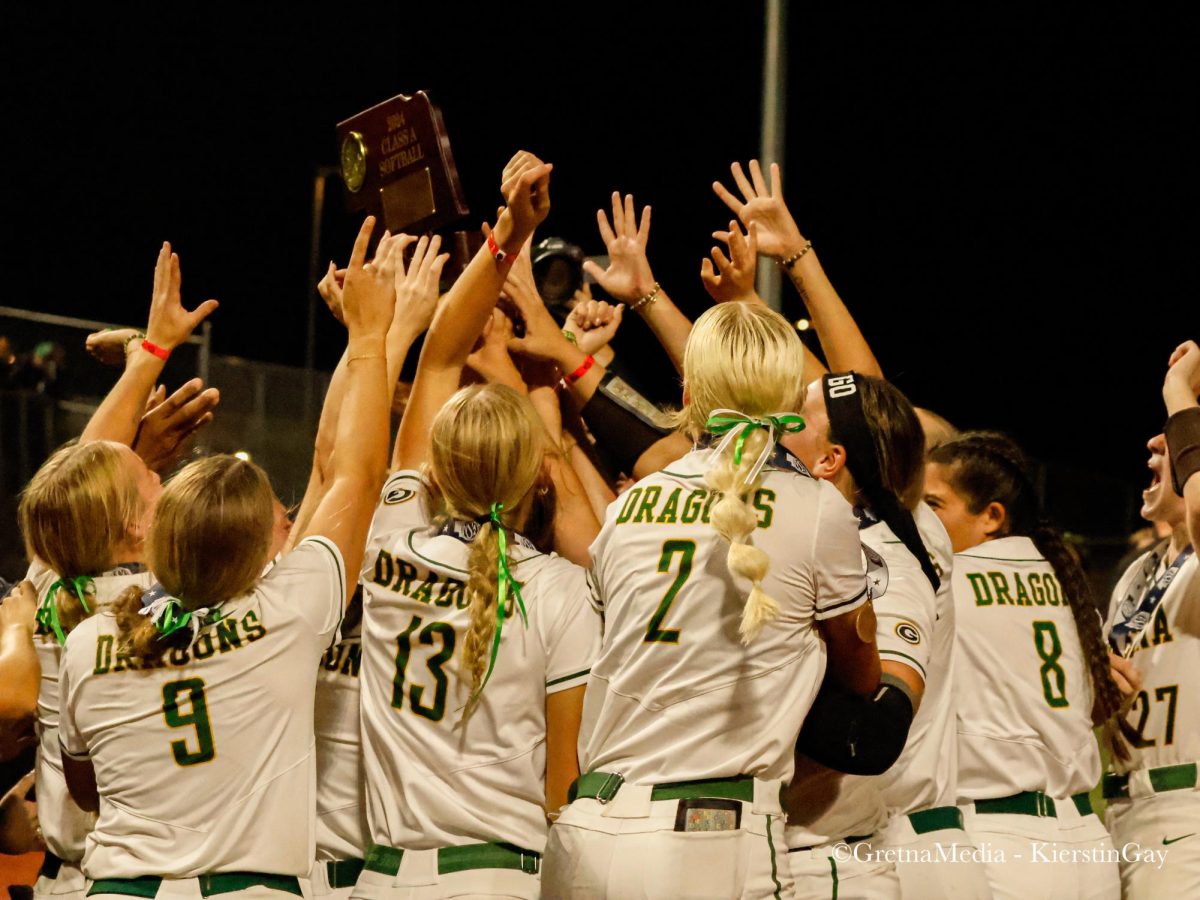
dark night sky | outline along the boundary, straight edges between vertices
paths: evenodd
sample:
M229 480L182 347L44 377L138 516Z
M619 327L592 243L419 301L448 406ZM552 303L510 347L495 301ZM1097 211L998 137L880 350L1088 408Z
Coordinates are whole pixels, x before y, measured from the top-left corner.
M562 234L600 253L593 212L618 187L655 206L650 258L657 276L689 314L704 307L698 264L727 215L707 185L757 150L762 32L760 5L723 4L713 16L692 3L575 5L549 8L396 4L370 8L351 26L332 10L321 17L158 7L147 19L69 18L60 10L4 15L3 70L9 124L4 224L9 304L124 322L143 318L157 242L171 238L183 258L186 301L223 300L214 322L216 351L298 364L303 355L311 182L315 166L335 162L334 123L394 93L427 88L443 108L475 225L495 204L499 169L515 148L528 147L556 164L549 234ZM887 370L917 403L937 408L960 425L1007 428L1041 458L1143 483L1144 442L1162 423L1161 376L1171 348L1200 331L1191 264L1196 244L1196 31L1193 23L1141 14L1006 12L992 21L898 11L849 14L793 3L789 33L787 198ZM343 256L349 245L350 221L332 215L325 255ZM629 353L647 340L639 322L619 340ZM333 336L321 334L321 359L333 359ZM664 359L661 394L674 393Z

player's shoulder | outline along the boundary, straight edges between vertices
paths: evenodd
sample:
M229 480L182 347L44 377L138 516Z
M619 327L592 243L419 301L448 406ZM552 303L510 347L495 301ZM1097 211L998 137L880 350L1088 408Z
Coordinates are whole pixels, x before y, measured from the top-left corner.
M956 567L974 570L982 568L1002 568L1008 566L1039 565L1048 565L1046 560L1029 537L1023 536L1009 536L986 541L974 547L966 549L955 554L954 559Z
M63 646L62 663L63 667L71 667L78 659L86 668L91 669L90 661L95 658L95 649L101 635L115 635L118 630L113 612L106 609L102 609L85 618L70 631Z

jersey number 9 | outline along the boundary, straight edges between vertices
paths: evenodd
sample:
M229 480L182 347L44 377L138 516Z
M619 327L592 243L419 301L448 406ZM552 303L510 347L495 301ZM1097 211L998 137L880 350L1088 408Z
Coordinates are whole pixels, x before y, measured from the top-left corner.
M191 766L208 762L215 758L215 750L211 725L207 708L204 680L198 678L191 678L165 684L162 690L164 719L170 728L194 728L197 747L194 752L190 749L186 738L170 742L176 764L182 766ZM180 712L181 698L191 710L185 713Z

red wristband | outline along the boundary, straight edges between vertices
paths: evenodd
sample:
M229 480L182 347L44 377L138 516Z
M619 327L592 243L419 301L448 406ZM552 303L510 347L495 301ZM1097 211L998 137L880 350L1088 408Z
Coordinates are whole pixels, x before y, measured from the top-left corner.
M169 358L171 351L161 347L147 340L142 340L141 348L165 362Z
M490 230L487 236L487 246L496 263L498 264L504 262L508 255L497 243L493 235Z
M576 370L563 376L567 384L572 384L582 378L588 372L595 362L594 357L589 354Z

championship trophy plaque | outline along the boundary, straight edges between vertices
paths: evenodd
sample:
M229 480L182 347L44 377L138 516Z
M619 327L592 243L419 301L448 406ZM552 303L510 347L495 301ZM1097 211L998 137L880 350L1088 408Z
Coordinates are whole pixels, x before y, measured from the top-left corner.
M341 168L349 209L376 215L393 234L403 232L414 234L436 230L468 214L441 112L423 90L411 96L398 95L337 124Z

